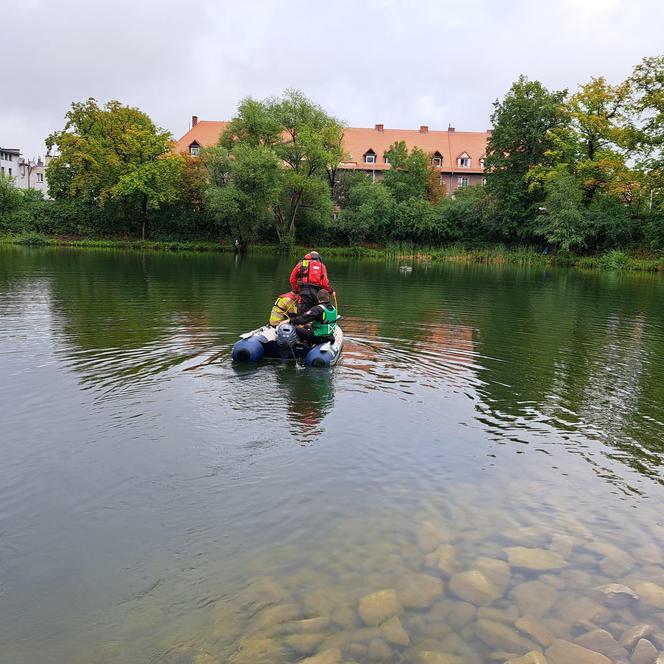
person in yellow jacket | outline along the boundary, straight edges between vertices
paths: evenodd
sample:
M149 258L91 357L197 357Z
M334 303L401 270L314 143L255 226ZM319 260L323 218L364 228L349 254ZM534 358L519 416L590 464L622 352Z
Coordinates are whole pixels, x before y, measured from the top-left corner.
M299 296L295 293L291 291L280 295L279 295L272 308L269 320L269 325L275 327L281 323L289 320L290 318L289 314L297 315Z

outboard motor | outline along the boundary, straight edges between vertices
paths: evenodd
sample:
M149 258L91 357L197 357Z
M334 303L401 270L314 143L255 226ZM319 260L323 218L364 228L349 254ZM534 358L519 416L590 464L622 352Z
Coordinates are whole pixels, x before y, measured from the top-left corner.
M297 336L295 326L289 322L284 322L277 327L276 334L276 343L282 358L288 358L290 355L297 340Z

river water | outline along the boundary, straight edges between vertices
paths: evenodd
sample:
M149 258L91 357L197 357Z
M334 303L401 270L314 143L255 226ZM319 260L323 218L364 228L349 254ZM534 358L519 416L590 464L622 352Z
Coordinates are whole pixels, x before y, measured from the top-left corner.
M338 291L347 345L334 370L312 370L285 363L233 367L229 351L238 334L264 323L275 295L286 288L291 262L274 258L1 248L0 261L0 660L9 664L93 663L249 664L297 662L323 652L314 662L423 662L427 664L489 664L534 651L545 653L550 664L652 661L664 648L664 309L664 280L661 276L422 264L406 274L397 263L329 260L329 274Z

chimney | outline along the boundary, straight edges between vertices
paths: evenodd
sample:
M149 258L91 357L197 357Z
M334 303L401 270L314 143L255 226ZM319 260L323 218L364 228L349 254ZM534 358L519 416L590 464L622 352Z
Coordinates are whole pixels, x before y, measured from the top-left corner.
M375 130L381 132L385 131L384 130L384 124L375 124Z
M455 128L450 125L448 125L448 132L451 133L455 132Z
M192 123L192 128L197 125L198 121L198 116L194 115L192 115L192 120L191 125Z
M428 133L428 126L424 125L421 125L419 129L419 132L425 134L423 133Z

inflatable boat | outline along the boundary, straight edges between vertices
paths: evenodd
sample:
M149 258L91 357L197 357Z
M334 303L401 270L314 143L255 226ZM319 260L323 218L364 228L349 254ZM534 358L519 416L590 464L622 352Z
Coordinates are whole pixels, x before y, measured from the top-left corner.
M303 359L307 366L321 368L333 366L339 358L343 344L343 333L338 324L335 329L334 340L312 346L301 343L298 339L295 330L295 326L287 322L276 327L266 326L241 335L239 340L234 345L232 351L232 359L237 362L256 362L263 358L294 359Z

